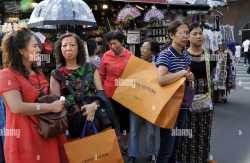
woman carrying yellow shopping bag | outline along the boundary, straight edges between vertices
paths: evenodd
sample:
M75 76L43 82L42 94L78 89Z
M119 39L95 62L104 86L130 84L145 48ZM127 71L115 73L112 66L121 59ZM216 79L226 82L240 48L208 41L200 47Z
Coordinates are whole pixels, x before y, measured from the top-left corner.
M191 62L190 57L182 52L186 46L188 42L189 28L187 24L179 20L176 20L171 23L168 29L172 42L170 46L161 52L157 61L158 70L159 76L159 83L161 86L165 86L175 82L185 76L189 81L193 81L193 74L189 70L189 66ZM175 126L178 127L174 130L170 129L161 129L160 134L161 140L160 145L160 149L157 160L157 163L166 163L175 162L175 148L177 141L176 136L174 131L182 128L183 124L185 123L186 115L186 110L182 108Z

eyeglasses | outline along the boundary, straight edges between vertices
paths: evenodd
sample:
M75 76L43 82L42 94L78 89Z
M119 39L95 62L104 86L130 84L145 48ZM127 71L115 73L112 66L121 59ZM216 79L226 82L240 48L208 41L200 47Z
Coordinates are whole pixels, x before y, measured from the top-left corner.
M188 32L177 32L176 35L182 37L189 36L191 34Z

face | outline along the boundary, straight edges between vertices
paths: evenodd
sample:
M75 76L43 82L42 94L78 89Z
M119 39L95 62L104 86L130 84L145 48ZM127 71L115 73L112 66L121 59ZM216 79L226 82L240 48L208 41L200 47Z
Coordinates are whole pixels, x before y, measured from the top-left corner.
M78 52L78 45L76 39L72 36L68 37L67 37L62 40L61 47L62 55L64 56L66 63L67 61L68 60L72 60L76 59Z
M144 42L141 47L141 57L144 59L148 59L151 55L152 57L151 46L149 42Z
M171 36L174 43L175 43L181 47L183 48L186 47L187 43L188 43L189 33L189 29L187 25L185 24L181 24L183 25L180 25L177 29L176 33Z
M122 43L117 40L111 40L110 43L110 48L114 53L116 55L122 54L121 53L123 49L123 47Z
M192 43L194 46L198 46L198 47L202 46L204 40L203 33L202 29L199 27L195 28L190 32L189 40L191 45Z
M22 56L23 60L30 61L28 62L33 62L37 61L37 59L39 56L41 50L39 45L35 37L33 36L31 36L31 37L26 47L26 48L20 50L20 52Z

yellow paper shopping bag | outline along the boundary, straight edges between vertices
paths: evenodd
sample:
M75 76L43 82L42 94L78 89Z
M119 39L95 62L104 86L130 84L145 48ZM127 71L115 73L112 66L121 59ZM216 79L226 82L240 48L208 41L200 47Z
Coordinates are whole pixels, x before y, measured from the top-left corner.
M69 163L124 163L120 150L117 138L114 130L113 129L109 129L109 130L101 132L97 134L80 139L64 144L64 148L69 161Z
M158 74L157 69L154 64L149 63L145 61L134 56L131 56L129 60L127 65L120 79L115 82L117 87L114 94L112 98L129 109L131 111L150 122L160 127L165 128L173 128L175 125L182 101L183 101L184 91L184 85L185 77L167 86L161 87L158 82Z

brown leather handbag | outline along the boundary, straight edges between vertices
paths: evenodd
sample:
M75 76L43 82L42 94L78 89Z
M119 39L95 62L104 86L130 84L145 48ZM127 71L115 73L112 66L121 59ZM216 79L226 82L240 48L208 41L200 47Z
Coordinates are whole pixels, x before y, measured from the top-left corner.
M45 138L52 138L57 136L60 134L64 133L68 128L67 113L66 109L63 109L63 111L58 113L47 113L38 115L38 119L39 119L38 123L36 123L37 128L40 135ZM51 103L57 100L59 100L59 96L53 95L47 95L39 97L37 102L42 103Z

